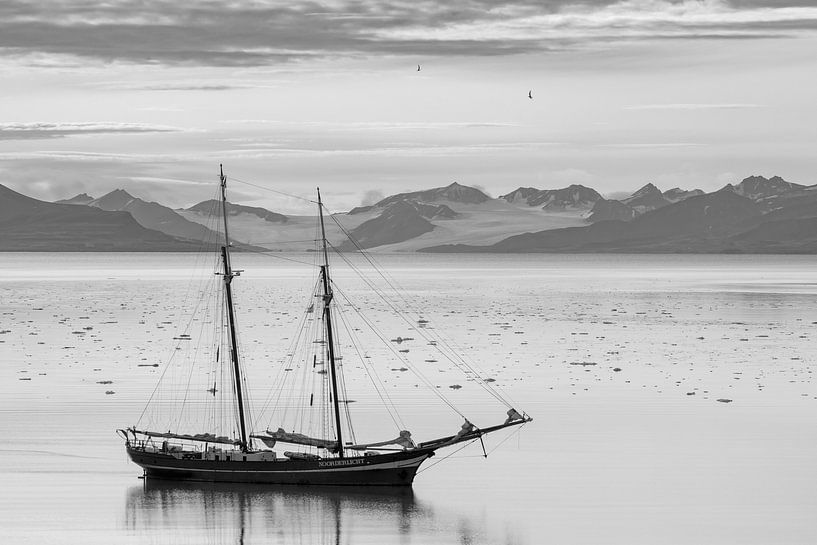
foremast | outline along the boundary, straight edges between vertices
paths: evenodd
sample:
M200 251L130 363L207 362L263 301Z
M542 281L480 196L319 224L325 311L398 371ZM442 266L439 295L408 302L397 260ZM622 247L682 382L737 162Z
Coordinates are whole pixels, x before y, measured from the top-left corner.
M340 413L340 402L338 396L337 375L331 314L331 303L333 296L329 274L329 266L327 246L323 214L323 208L319 188L317 191L323 255L324 263L321 267L321 275L323 287L323 312L327 338L329 363L330 367L330 377L332 389L332 399L335 419L336 435L338 446L338 458L344 458L344 454Z
M238 409L240 436L240 449L246 452L249 448L246 426L247 417L244 402L241 367L239 357L231 283L233 278L239 275L241 271L234 271L231 266L230 253L230 243L228 227L228 218L226 192L226 178L222 171L224 166L220 165L220 177L222 214L223 216L225 241L222 247L223 275L228 320L230 353L233 366L234 384Z

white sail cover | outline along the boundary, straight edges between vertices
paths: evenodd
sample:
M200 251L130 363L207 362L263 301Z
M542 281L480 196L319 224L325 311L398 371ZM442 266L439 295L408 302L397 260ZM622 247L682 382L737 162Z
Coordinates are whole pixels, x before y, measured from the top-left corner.
M268 430L264 431L266 435L253 435L252 438L257 438L264 442L269 448L273 448L277 441L288 443L319 447L331 450L337 450L338 441L317 438L313 438L303 434L286 432L283 428L280 428L274 432Z
M177 439L204 442L226 444L239 445L240 441L224 436L217 436L211 433L204 433L192 435L190 434L180 434L169 432L162 432L142 431L134 429L130 429L134 434L138 434L150 437L172 439Z
M512 408L507 411L507 418L504 424L508 424L511 422L524 419L524 417L514 409Z
M455 441L458 440L462 437L475 431L476 427L466 419L460 430L459 429L458 433L451 439Z
M415 442L411 439L411 432L407 430L401 430L398 437L394 439L380 442L364 444L360 444L346 447L347 449L360 450L365 450L369 448L391 445L397 445L402 447L405 449L415 448L416 446Z

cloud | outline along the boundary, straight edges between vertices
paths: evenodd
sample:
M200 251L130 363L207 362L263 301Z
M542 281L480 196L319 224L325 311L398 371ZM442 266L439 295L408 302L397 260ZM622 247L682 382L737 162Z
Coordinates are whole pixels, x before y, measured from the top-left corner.
M635 105L625 106L624 110L689 110L738 109L746 109L763 108L764 106L756 104L729 103L721 104L715 103L711 104L703 103L678 103L674 104L655 104Z
M84 122L36 122L32 123L0 123L0 140L23 140L61 138L76 135L111 134L128 134L149 133L178 132L183 130L175 127L137 123Z
M189 3L164 0L95 2L88 0L40 2L33 0L6 0L0 4L0 53L10 55L49 55L135 63L220 66L256 66L296 62L325 57L402 55L445 56L491 56L550 51L622 40L721 38L754 38L814 33L817 28L817 6L803 0L675 0L557 0L546 2L530 0L464 0L455 4L400 0L337 0L324 4L257 0L250 2L214 1ZM219 85L199 90L222 90Z
M175 107L169 107L153 106L151 107L145 107L137 108L137 111L156 112L182 112L186 109Z
M128 87L131 90L160 91L226 91L241 88L240 86L223 84L200 84L196 85L184 84L174 84L141 85Z
M732 183L738 183L741 179L736 173L729 171L731 172L723 172L718 174L714 177L714 181L717 185L722 186Z
M551 173L548 177L552 181L563 184L574 184L587 185L596 180L596 176L584 170L576 168L568 168L557 171Z
M190 180L173 178L149 176L131 176L126 179L148 184L158 184L163 186L174 185L182 185L205 186L210 187L213 185L212 181Z
M488 191L484 185L475 183L471 183L470 186L480 191L486 195L491 196L490 192Z
M103 81L91 85L105 89L132 91L152 91L165 92L184 91L218 92L245 89L276 88L280 85L266 82L249 80L238 80L231 78L228 83L216 82L209 80L194 80L186 79L182 81L167 81L159 83L146 83L127 81Z
M384 199L385 197L384 193L379 190L367 190L364 194L361 202L361 206L369 206L374 204Z
M411 144L375 145L367 147L341 148L314 148L299 146L283 147L259 145L230 150L224 150L219 153L220 157L235 159L241 158L245 159L275 157L392 157L417 157L421 158L467 156L483 156L490 153L516 153L534 150L543 150L565 145L558 142L508 142L508 143L430 145Z
M395 122L391 121L371 122L294 121L288 121L257 119L237 119L224 121L228 124L263 125L279 125L283 127L289 126L295 128L307 127L330 131L396 131L401 132L415 130L442 130L477 129L512 128L519 127L520 123L509 122L474 121L458 122Z
M600 147L628 149L648 149L671 148L684 148L701 146L704 144L689 142L652 142L650 143L626 143L604 144Z

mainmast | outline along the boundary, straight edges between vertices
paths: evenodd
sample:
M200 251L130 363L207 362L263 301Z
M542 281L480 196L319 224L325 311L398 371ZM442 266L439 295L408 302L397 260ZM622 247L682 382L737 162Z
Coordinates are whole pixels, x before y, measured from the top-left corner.
M324 223L323 210L319 189L317 190L321 232L323 247L324 263L321 267L321 274L324 292L323 298L324 306L323 313L326 326L327 339L334 412L336 425L336 433L338 444L338 454L340 458L344 457L341 423L339 404L337 381L336 363L334 351L334 345L330 306L333 296L329 275L329 267L327 245Z
M242 450L246 451L249 447L246 428L245 413L242 386L242 378L238 350L233 302L231 286L232 279L240 274L240 271L232 271L229 251L230 243L228 228L228 218L226 192L226 178L223 173L223 166L220 165L220 176L222 203L222 212L224 224L225 243L222 247L223 271L225 293L227 305L228 321L230 333L230 352L233 365L236 397L238 406L241 446Z

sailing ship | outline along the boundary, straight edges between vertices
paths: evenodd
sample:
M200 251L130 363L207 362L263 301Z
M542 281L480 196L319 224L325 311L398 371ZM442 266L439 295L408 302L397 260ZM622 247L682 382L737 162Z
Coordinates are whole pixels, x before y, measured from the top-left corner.
M502 399L507 409L504 422L479 428L466 418L456 433L416 443L409 430L401 429L395 439L368 443L346 440L345 431L352 429L348 395L344 397L343 363L336 331L336 287L330 276L330 265L323 206L319 189L317 199L319 224L318 251L321 257L312 301L304 312L316 325L321 337L313 341L311 358L287 354L311 374L328 403L319 427L323 435L316 437L295 428L255 431L249 404L233 294L233 282L243 271L233 269L228 221L227 180L222 167L219 178L220 208L217 214L223 221L223 243L218 247L217 274L220 293L220 320L213 320L224 337L223 352L217 347L212 359L228 377L228 388L218 388L216 382L206 391L214 397L228 392L232 400L218 405L220 411L227 405L233 410L230 421L235 423L228 435L213 430L149 429L139 423L116 431L124 440L127 453L132 461L142 468L147 479L217 482L315 485L386 486L410 486L421 464L440 450L464 443L480 441L487 434L531 422L531 416L518 411L491 386L491 379L474 378L482 387L490 390L495 399ZM302 408L314 409L314 388ZM290 449L280 454L274 448L280 444ZM181 334L179 341L190 341L190 334ZM431 340L427 345L440 349L437 341ZM418 326L423 327L429 322L421 317ZM182 405L189 395L183 392Z

